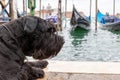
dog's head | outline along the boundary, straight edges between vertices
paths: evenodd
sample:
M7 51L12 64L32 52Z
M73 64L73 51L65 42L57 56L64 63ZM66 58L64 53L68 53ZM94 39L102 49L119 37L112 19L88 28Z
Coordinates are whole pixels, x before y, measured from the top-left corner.
M26 40L23 44L22 48L24 53L29 56L33 56L33 58L38 59L45 59L47 58L56 56L61 49L64 43L64 41L63 37L62 37L57 34L56 33L56 28L53 23L47 22L48 21L42 19L38 17L32 16L26 16L28 17L23 17L24 21L24 28L25 34L27 34Z

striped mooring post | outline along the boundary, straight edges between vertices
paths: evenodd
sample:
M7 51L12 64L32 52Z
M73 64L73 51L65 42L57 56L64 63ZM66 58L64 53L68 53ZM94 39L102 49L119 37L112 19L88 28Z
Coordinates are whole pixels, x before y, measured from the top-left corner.
M33 17L34 15L34 14L36 6L36 0L28 0L28 8L30 9L30 13Z

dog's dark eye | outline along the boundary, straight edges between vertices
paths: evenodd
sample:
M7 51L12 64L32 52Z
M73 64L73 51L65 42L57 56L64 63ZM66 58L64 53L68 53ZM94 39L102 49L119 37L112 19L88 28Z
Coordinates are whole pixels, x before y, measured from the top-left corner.
M53 26L52 28L49 28L47 32L51 32L52 33L56 32L56 30Z

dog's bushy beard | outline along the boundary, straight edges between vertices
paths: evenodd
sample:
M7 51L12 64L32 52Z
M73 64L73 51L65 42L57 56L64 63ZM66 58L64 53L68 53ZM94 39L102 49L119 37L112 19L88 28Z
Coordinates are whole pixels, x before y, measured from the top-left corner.
M48 32L44 33L40 33L39 35L36 35L35 40L33 43L34 47L33 51L34 49L34 53L32 54L33 58L42 60L43 59L50 58L51 56L51 58L57 55L58 53L61 49L64 43L64 41L63 37L60 36L56 34Z

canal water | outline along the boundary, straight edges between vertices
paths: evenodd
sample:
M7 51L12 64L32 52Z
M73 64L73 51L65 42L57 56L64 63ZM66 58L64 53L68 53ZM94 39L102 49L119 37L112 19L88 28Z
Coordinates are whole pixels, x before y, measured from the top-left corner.
M120 31L109 31L100 29L98 25L98 27L97 32L94 27L94 23L91 24L91 30L89 31L82 30L78 28L75 30L73 30L69 23L69 19L66 24L63 24L63 31L58 33L63 36L65 40L65 43L63 47L59 53L56 57L52 58L52 60L56 60L73 61L120 61Z

